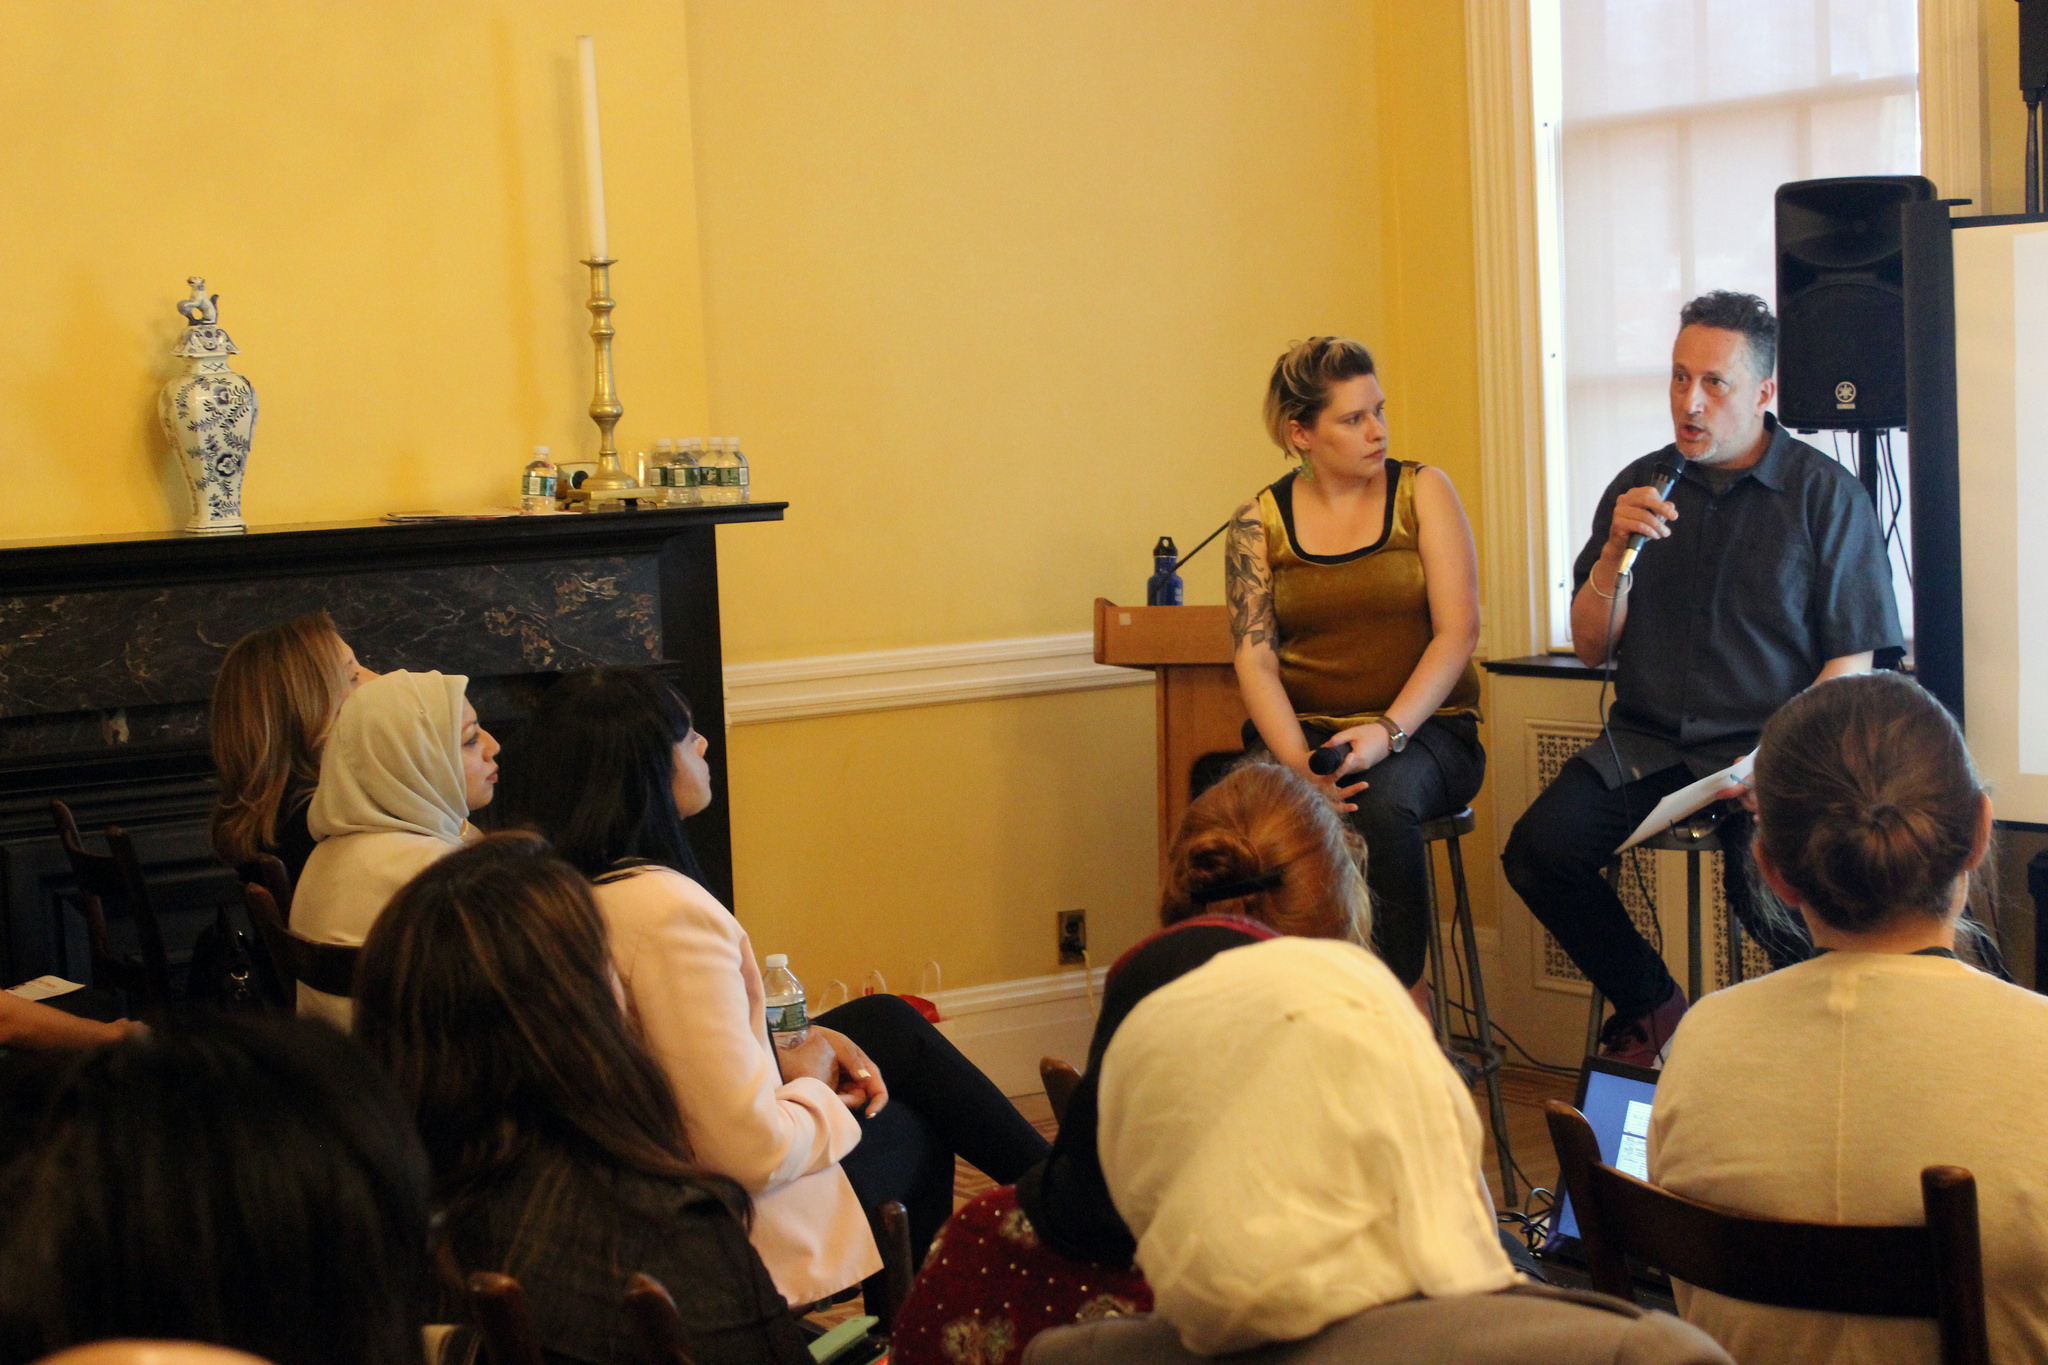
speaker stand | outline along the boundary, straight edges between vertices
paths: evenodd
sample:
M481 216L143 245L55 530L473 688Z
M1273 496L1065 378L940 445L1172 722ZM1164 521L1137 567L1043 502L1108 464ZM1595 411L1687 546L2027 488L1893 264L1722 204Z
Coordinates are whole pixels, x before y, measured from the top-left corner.
M1873 429L1862 429L1857 432L1858 463L1857 470L1859 479L1875 506L1879 503L1880 470L1879 461L1879 432Z

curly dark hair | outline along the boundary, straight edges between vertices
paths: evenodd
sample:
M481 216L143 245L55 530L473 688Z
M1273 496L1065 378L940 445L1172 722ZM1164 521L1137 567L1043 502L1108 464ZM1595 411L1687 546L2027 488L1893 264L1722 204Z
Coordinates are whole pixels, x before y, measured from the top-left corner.
M1680 328L1696 325L1738 332L1747 340L1749 357L1758 380L1774 374L1778 340L1778 322L1766 301L1755 295L1734 291L1716 290L1694 298L1680 309Z

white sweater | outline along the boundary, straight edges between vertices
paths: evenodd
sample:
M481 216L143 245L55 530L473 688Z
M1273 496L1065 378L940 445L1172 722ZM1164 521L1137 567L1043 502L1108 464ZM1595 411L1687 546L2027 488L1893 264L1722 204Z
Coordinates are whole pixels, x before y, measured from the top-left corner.
M650 868L594 887L613 958L653 1053L672 1082L695 1156L705 1168L740 1182L754 1199L752 1241L778 1288L792 1305L803 1305L854 1284L882 1268L880 1258L860 1204L838 1163L861 1139L860 1125L830 1087L808 1076L785 1084L766 1032L765 993L749 937L730 912L699 884L667 868Z
M1677 1032L1655 1101L1649 1139L1650 1176L1660 1185L1704 1201L1768 1216L1839 1223L1916 1224L1924 1220L1919 1174L1926 1165L1960 1165L1976 1175L1991 1354L1999 1362L2048 1361L2048 1118L2048 1000L1945 957L1834 952L1707 997L1688 1013ZM1714 1336L1744 1365L1937 1361L1937 1334L1932 1320L1844 1317L1746 1304L1680 1285L1677 1300L1684 1316Z

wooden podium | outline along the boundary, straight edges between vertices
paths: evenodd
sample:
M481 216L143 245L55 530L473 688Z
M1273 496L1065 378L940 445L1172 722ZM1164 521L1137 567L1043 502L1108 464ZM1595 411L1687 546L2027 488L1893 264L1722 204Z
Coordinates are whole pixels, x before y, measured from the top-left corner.
M1191 781L1195 764L1207 755L1242 753L1242 725L1248 717L1240 697L1232 663L1233 647L1226 608L1221 606L1123 607L1098 597L1094 605L1094 659L1099 663L1152 670L1156 673L1158 842L1162 868L1168 847L1191 798Z

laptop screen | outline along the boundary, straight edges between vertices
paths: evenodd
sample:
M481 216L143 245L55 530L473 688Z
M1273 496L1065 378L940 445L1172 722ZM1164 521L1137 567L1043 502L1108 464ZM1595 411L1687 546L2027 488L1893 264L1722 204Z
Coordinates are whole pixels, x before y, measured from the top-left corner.
M1588 1056L1581 1076L1577 1106L1595 1133L1602 1161L1640 1179L1648 1180L1647 1137L1658 1072ZM1563 1237L1578 1238L1579 1232L1569 1198L1561 1201L1550 1244Z

